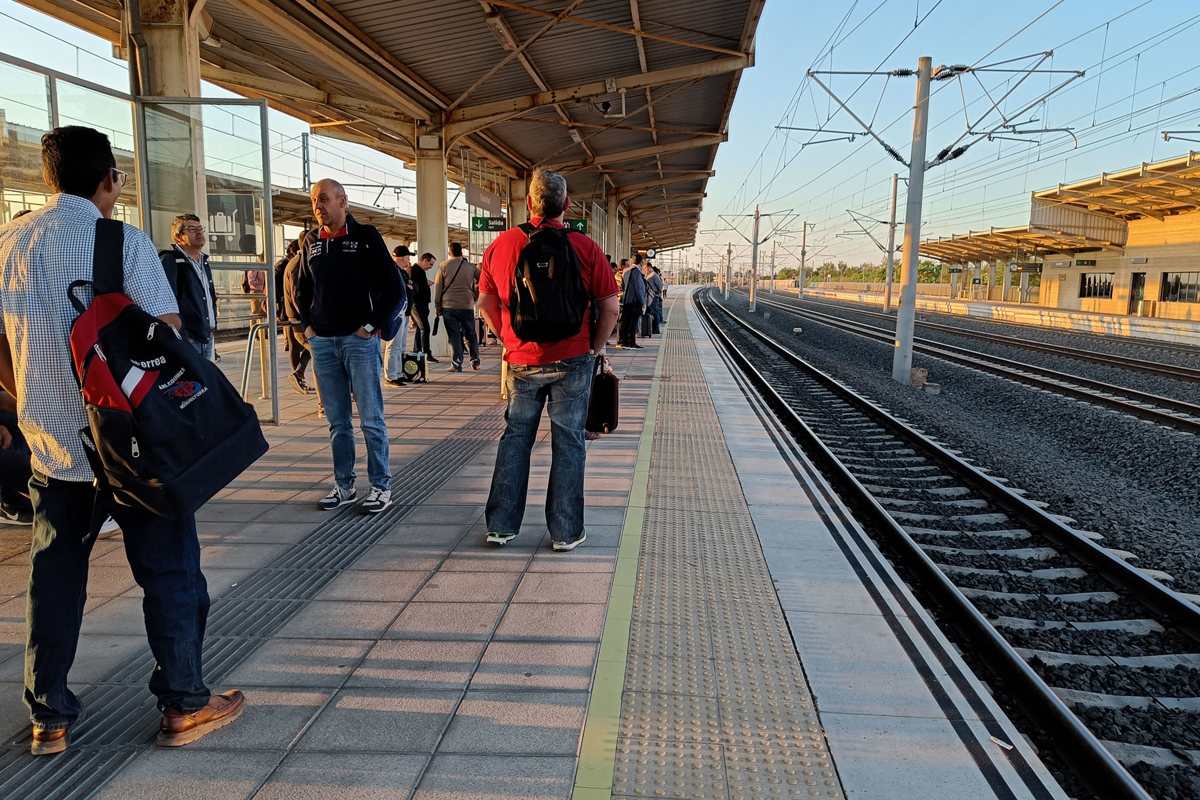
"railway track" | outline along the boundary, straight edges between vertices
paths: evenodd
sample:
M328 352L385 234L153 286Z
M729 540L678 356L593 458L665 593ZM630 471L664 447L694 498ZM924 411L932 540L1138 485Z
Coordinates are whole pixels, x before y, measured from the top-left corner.
M1048 333L1054 333L1073 339L1094 342L1099 347L1106 347L1116 340L1124 344L1194 357L1200 352L1200 346L1177 343L1141 337L1118 337L1111 334L1095 333L1071 329L1062 329L1036 324L994 320L978 317L965 317L972 321L1028 329ZM852 301L843 302L817 298L821 295L805 295L802 302L830 308L886 316L891 320L895 318L867 308L869 304ZM945 316L955 316L944 312L922 309L917 313L928 315L935 314ZM922 324L928 320L918 319L916 324ZM1020 337L1015 337L1024 342L1029 341ZM791 296L771 293L776 296ZM745 290L738 290L744 294Z
M1105 407L1158 424L1193 433L1200 433L1200 405L1037 365L1005 358L920 337L914 335L914 351L1093 404ZM894 329L878 327L775 300L765 300L759 296L756 302L761 306L780 311L880 342L893 343L895 335Z
M917 319L915 324L924 328L959 336L1010 345L1029 350L1049 353L1111 366L1120 367L1181 380L1200 381L1200 369L1079 348L1036 341L1016 336L1011 336L921 319ZM895 317L889 314L806 299L802 301L788 298L781 301L774 297L770 299L796 309L804 309L800 302L890 323L894 330ZM1195 354L1195 348L1154 343L1152 346ZM757 302L763 302L760 295Z
M1179 798L1196 796L1200 783L1200 609L1163 584L1169 576L1135 568L1130 554L1106 549L1091 537L921 433L701 293L695 302L710 331L859 516L969 639L972 648L1048 735L1080 778L1102 798Z

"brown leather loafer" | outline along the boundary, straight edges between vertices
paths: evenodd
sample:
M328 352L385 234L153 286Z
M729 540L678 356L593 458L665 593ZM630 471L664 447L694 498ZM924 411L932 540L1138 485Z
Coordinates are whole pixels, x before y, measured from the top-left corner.
M175 710L167 710L163 715L155 744L164 747L178 747L194 742L236 720L242 713L245 702L243 693L238 690L231 690L212 696L206 706L196 711L188 713Z
M35 756L56 754L65 751L69 745L69 727L63 727L47 728L35 722L32 727L31 754Z

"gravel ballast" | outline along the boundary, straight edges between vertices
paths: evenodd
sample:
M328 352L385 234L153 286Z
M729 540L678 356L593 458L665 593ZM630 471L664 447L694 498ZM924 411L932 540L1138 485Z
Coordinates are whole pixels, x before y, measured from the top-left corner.
M1126 336L1105 336L988 320L979 318L919 311L916 319L931 322L1038 342L1106 353L1192 368L1200 368L1200 348ZM878 306L873 307L813 297L804 300L811 308L827 313L838 313L838 309L855 311L881 313ZM919 335L933 332L918 326ZM875 324L884 324L880 319Z
M1127 550L1138 556L1137 566L1164 570L1175 577L1174 589L1200 594L1200 481L1200 437L1170 429L917 354L913 365L929 368L930 380L941 385L941 394L934 395L896 384L890 377L891 347L784 312L760 309L754 320L808 361L839 378L936 439L962 452L965 457L1027 491L1027 498L1047 502L1049 511L1071 518L1077 528L1102 533L1105 546ZM746 315L744 299L731 297L730 308Z

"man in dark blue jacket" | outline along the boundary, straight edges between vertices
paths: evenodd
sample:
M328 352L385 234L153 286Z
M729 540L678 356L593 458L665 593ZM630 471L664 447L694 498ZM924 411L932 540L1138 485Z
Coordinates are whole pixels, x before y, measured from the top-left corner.
M207 359L214 360L214 334L216 326L216 296L207 254L202 251L206 243L205 227L196 214L182 214L175 217L171 227L173 247L160 253L163 268L178 305L183 325L181 333Z
M306 234L302 243L294 289L296 309L314 360L319 392L329 424L336 485L318 504L324 510L332 510L356 500L355 446L351 417L351 395L357 408L367 448L370 491L361 508L368 513L380 513L391 504L388 434L383 414L380 332L405 294L401 276L380 233L372 226L359 224L350 214L345 189L335 180L325 179L314 184L311 192L312 210L320 226Z

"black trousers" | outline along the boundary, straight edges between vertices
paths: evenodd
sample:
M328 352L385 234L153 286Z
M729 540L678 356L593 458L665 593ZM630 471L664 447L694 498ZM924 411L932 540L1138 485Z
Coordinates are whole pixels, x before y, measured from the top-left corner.
M649 337L652 333L652 312L649 310L642 314L640 319L641 335L643 337Z
M641 304L624 304L621 311L618 343L625 346L630 346L636 343L637 326L642 314Z
M412 352L424 352L428 355L432 355L431 346L429 311L429 305L415 305L411 310L410 315L414 322L415 334Z
M33 719L53 727L72 723L81 713L81 704L66 682L75 657L86 598L90 554L95 538L88 533L95 492L92 483L62 481L35 474L28 483L34 510L27 608L27 644L24 666L24 699ZM156 662L148 683L160 710L173 709L190 712L206 706L211 693L202 679L201 654L209 607L209 593L200 566L200 552L194 515L164 518L119 505L110 511L122 529L126 555L135 580L143 590L143 609L147 637Z
M13 440L8 448L0 449L0 503L9 509L23 510L31 508L28 496L28 483L31 476L30 453L27 443L20 431L16 415L10 412L0 412L0 423L11 432Z

